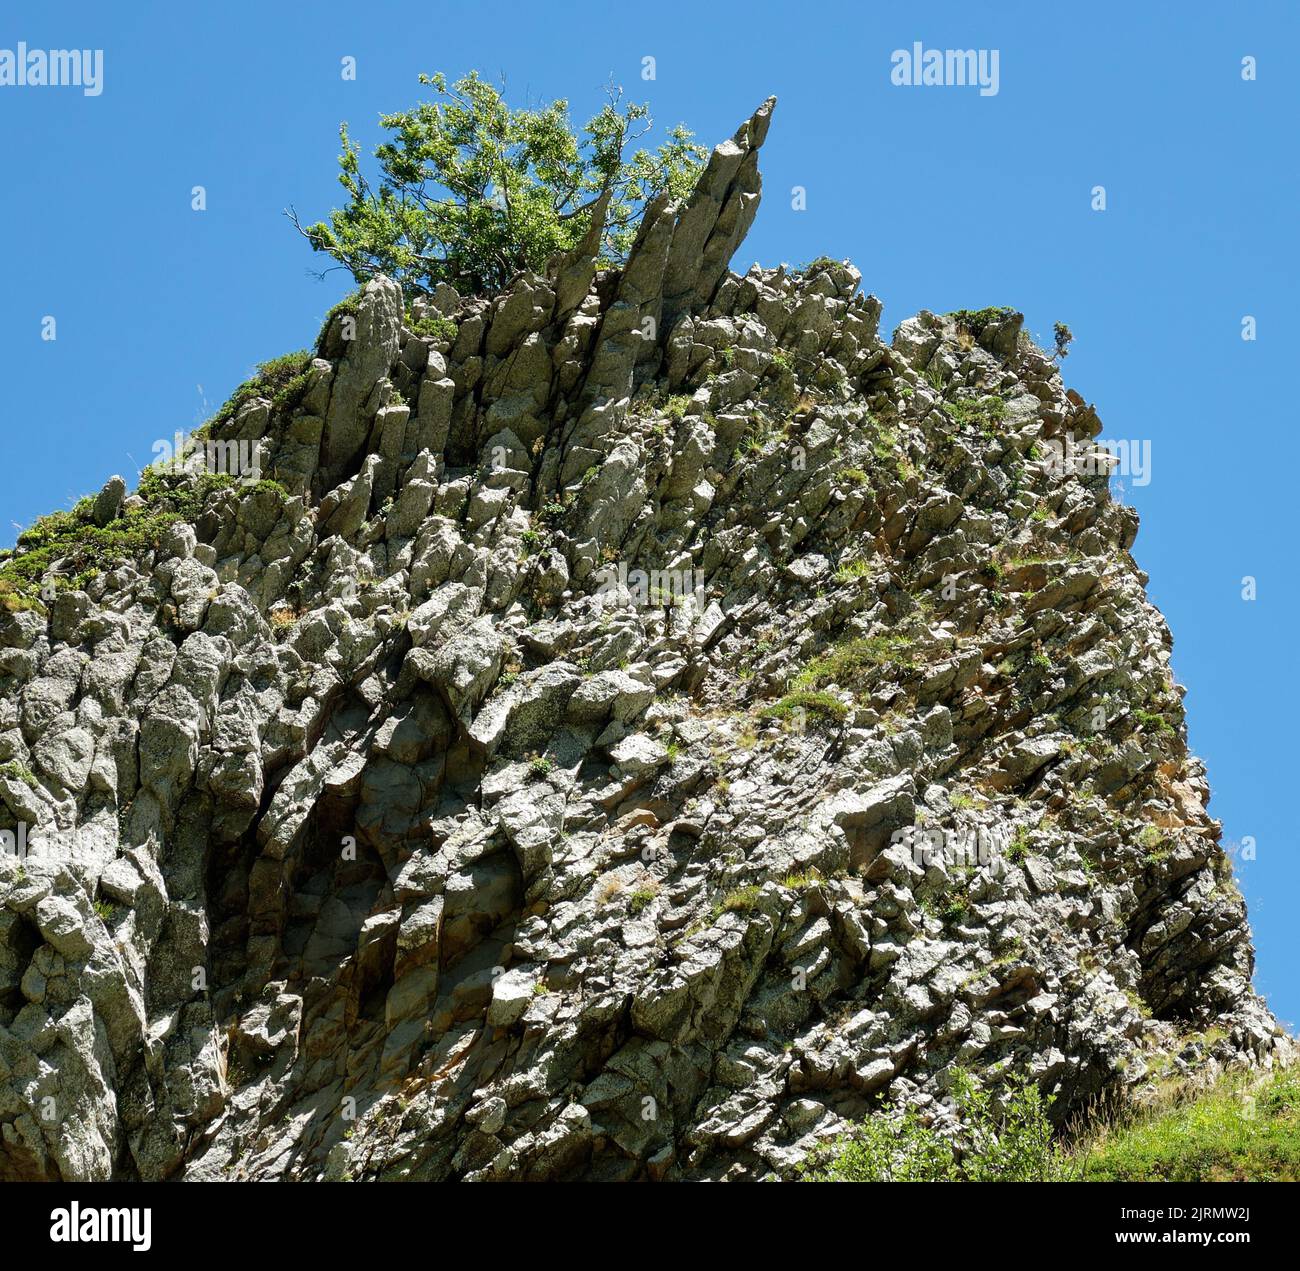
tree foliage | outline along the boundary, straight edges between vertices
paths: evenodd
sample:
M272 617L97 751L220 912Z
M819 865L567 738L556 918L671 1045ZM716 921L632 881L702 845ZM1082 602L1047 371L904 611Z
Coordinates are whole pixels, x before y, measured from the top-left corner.
M419 77L435 93L409 110L380 117L389 135L374 151L380 173L374 181L363 172L361 149L342 124L339 180L349 200L324 220L304 228L291 208L287 214L316 251L328 253L360 283L381 272L395 278L407 289L427 291L443 281L468 294L499 291L520 269L540 270L552 253L574 247L588 229L593 209L603 191L610 193L600 251L607 264L625 260L645 204L661 192L680 200L694 188L706 153L679 124L656 149L628 149L653 126L646 106L623 102L621 90L610 87L605 105L576 133L564 99L533 109L512 109L496 87L472 72L449 86L443 74Z

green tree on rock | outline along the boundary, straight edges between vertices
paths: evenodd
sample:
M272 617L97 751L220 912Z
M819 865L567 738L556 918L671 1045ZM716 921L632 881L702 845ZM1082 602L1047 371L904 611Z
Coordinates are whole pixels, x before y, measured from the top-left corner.
M553 253L570 249L582 239L601 194L609 193L601 247L604 263L617 264L626 258L645 204L661 193L680 200L692 191L707 151L691 141L692 134L679 124L656 149L627 150L653 126L647 107L623 102L621 90L610 88L605 106L576 133L563 98L536 109L511 109L496 87L472 72L449 87L443 74L419 77L435 94L410 110L380 117L390 136L374 150L380 168L377 184L363 173L360 148L342 124L339 180L350 200L324 220L304 227L291 207L286 213L316 251L328 253L362 283L380 272L395 278L408 290L428 291L443 281L470 295L497 292L521 269L540 270Z

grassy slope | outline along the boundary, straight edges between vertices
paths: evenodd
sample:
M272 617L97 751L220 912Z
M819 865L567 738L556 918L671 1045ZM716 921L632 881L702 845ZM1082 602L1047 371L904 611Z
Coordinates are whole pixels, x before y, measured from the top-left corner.
M1237 1077L1227 1077L1209 1092L1179 1097L1161 1107L1128 1118L1094 1133L1075 1151L1086 1181L1300 1181L1300 1070L1292 1069L1252 1083Z

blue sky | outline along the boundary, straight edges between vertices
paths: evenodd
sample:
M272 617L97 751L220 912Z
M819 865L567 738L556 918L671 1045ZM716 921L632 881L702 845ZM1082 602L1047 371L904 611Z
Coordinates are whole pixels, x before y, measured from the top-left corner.
M7 454L0 470L0 543L11 544L17 526L99 487L112 471L133 479L157 440L200 424L261 359L309 344L326 309L349 288L342 273L320 283L308 272L320 266L280 214L289 203L314 220L336 203L337 124L345 118L367 149L378 139L377 115L414 102L419 71L504 75L512 99L567 96L584 119L612 74L665 125L685 121L707 145L723 138L770 92L781 98L764 154L765 204L734 266L849 256L884 303L887 330L917 310L1013 304L1046 343L1058 319L1076 333L1064 377L1099 409L1108 437L1151 440L1151 484L1124 492L1143 517L1135 553L1172 628L1194 750L1205 758L1226 840L1255 839L1257 859L1237 866L1260 951L1256 982L1284 1021L1300 1021L1295 905L1300 879L1290 814L1298 698L1292 658L1297 611L1292 553L1297 397L1290 372L1296 317L1300 17L1284 0L1247 5L959 3L680 3L355 3L182 5L139 0L131 5L18 1L0 17L0 46L103 48L104 92L93 98L71 88L0 87L4 164L0 409ZM891 86L890 53L919 39L926 47L998 49L1000 92ZM1242 316L1256 317L1258 340L1241 340ZM1258 599L1241 600L1242 576L1258 579ZM1107 211L1090 209L1093 186L1106 186ZM1245 55L1259 59L1257 81L1241 80ZM807 188L807 210L791 210L792 186ZM207 188L207 211L191 210L193 186ZM40 339L45 316L57 318L57 341ZM356 58L356 81L341 78L341 58ZM656 58L656 80L641 80L643 57Z

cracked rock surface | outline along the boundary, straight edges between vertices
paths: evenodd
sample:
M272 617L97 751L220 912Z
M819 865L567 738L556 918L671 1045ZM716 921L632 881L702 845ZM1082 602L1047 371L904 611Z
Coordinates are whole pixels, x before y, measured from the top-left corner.
M379 277L328 322L293 401L255 392L212 428L215 440L255 444L266 481L217 487L152 547L32 609L0 612L0 828L27 834L28 856L0 855L0 1179L753 1179L791 1173L808 1152L890 1099L942 1120L953 1068L1037 1080L1061 1116L1156 1073L1284 1062L1291 1044L1251 987L1251 937L1170 669L1170 635L1130 554L1137 516L1110 496L1098 417L1005 310L912 318L882 341L879 304L848 264L728 271L757 207L770 100L718 149L686 205L651 204L627 264L600 270L589 242L491 299L415 297ZM118 478L93 503L97 527L139 512ZM1066 436L1096 463L1084 474L1051 464ZM970 859L917 848L938 841L993 844Z

